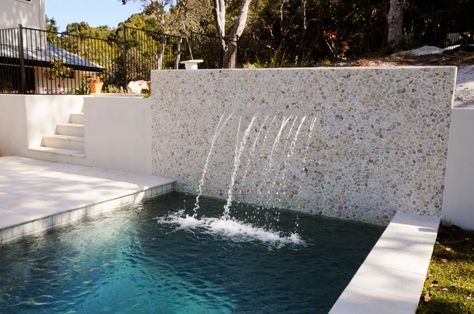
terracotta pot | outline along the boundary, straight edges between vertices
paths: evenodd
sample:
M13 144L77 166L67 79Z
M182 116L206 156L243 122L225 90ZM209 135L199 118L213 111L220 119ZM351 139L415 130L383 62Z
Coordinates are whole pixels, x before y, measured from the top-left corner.
M101 83L89 83L90 93L92 94L101 93L102 89L104 83L100 82Z

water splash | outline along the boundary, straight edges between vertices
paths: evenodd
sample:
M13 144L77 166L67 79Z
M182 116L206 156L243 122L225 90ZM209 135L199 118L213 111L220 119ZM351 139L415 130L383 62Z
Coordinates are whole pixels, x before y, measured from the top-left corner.
M176 226L175 230L196 231L204 232L211 235L224 237L234 242L250 242L257 241L262 242L274 247L280 248L286 245L306 245L306 243L296 231L291 233L285 233L254 226L245 222L233 219L231 220L223 218L203 217L199 218L185 214L184 209L175 213L171 213L164 217L157 217L156 219L159 224L167 224Z
M211 156L216 142L219 135L223 128L231 117L232 117L233 113L232 113L227 117L221 127L221 124L222 120L225 115L225 114L226 113L222 114L216 127L206 159L203 169L202 175L200 181L199 180L198 193L193 210L194 214L195 217L200 207L199 204L199 198L201 197L202 193L202 188L204 184L207 171Z
M240 165L241 157L246 145L250 130L251 130L252 126L256 119L256 116L253 116L241 139L239 140L240 129L242 117L241 116L239 120L237 136L235 153L234 160L234 168L231 177L231 181L229 186L227 202L224 208L224 213L223 217L228 220L230 216L230 207L232 203L233 199L233 191L237 174L238 169Z

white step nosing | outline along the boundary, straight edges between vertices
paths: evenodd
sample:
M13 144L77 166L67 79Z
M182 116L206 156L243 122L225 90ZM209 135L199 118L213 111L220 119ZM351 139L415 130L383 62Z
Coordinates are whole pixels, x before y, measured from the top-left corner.
M53 135L45 135L44 134L43 139L49 140L47 139L56 140L66 141L75 142L79 142L84 143L84 137L79 136L65 135L59 134L55 134Z
M82 129L84 128L84 124L72 123L61 123L56 125L58 126L56 127L64 127L75 128Z
M82 151L68 149L58 148L54 148L42 146L34 148L29 148L29 150L45 153L49 153L54 154L63 155L67 156L84 158L85 156L84 152Z
M57 141L56 140L50 141L47 140L43 142L41 146L43 147L52 148L64 149L71 150L84 151L84 144L79 142L75 142L61 141L63 140Z
M46 135L48 136L43 136L42 140L41 145L45 147L75 150L84 151L84 138L75 136L63 135Z
M85 130L84 125L80 124L67 123L65 124L58 124L56 127L56 131L55 133L59 135L68 135L73 136L84 137L84 134Z

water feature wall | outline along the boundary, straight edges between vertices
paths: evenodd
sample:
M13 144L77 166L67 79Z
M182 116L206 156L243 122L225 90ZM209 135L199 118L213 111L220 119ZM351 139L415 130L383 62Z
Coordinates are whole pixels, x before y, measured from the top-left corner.
M153 174L177 178L177 190L227 199L226 212L233 201L241 201L270 207L287 208L316 214L384 224L399 210L437 216L441 212L453 88L456 68L452 67L400 67L396 68L321 68L242 70L156 71L152 72L152 138Z

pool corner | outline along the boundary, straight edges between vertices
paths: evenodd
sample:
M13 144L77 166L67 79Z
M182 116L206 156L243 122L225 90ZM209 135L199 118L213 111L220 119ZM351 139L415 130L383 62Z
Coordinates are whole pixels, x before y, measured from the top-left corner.
M378 241L332 308L330 314L341 314L348 313L352 314L389 313L415 313L418 305L420 296L427 272L436 239L440 218L428 216L398 212L392 220Z

